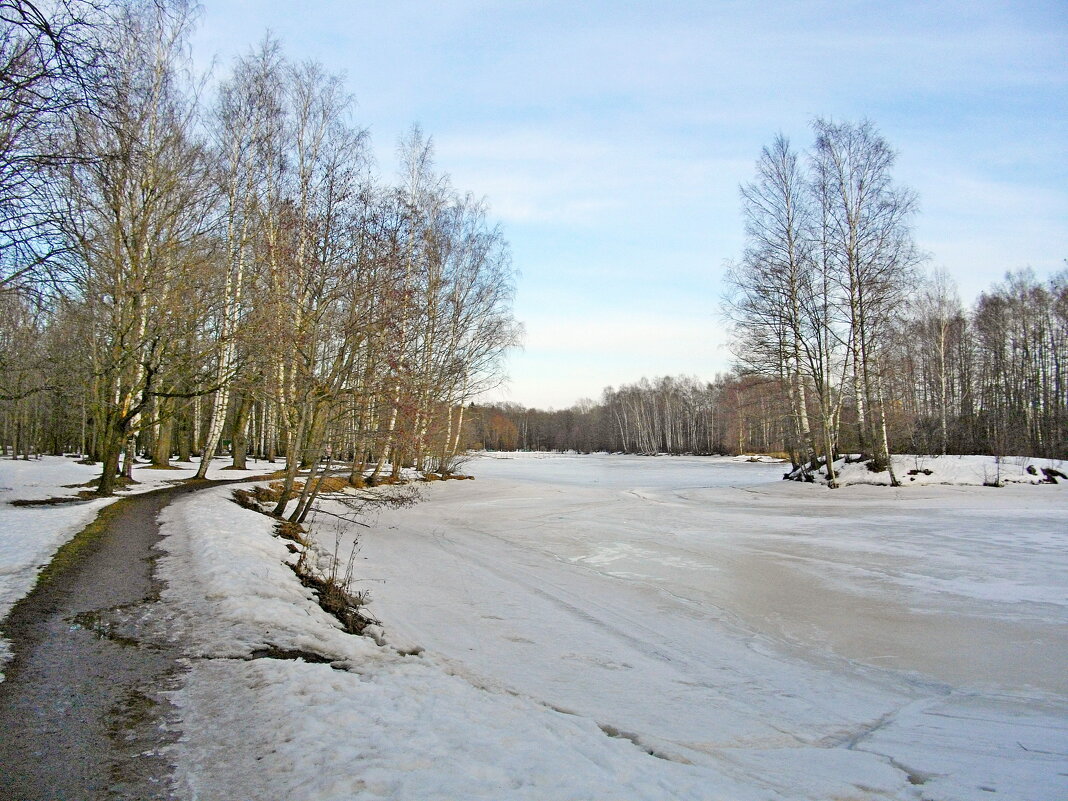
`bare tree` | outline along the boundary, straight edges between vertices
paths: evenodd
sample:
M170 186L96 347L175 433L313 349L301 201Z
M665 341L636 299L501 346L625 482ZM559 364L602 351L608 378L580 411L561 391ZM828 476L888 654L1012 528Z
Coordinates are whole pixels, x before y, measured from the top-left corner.
M894 185L891 174L896 155L870 122L840 124L819 118L813 125L816 136L817 190L827 214L823 221L831 253L836 262L845 296L859 435L862 447L868 441L874 447L877 465L891 470L891 483L898 483L890 462L886 419L883 369L887 366L883 358L895 312L899 311L910 284L910 272L920 259L911 237L910 220L917 206L914 193Z
M74 115L88 108L101 80L99 39L102 15L96 3L86 0L70 0L46 5L20 0L0 0L0 292L19 290L40 295L65 279L64 241L56 230L56 212L49 170L82 156L70 147L66 133Z
M807 302L813 280L812 203L800 164L787 139L780 134L771 146L764 148L757 164L757 179L741 188L746 226L747 246L743 261L728 276L735 289L734 302L729 305L737 330L734 340L737 356L755 372L778 376L788 397L793 435L790 449L795 466L812 462L817 452L808 412L808 382L821 355L814 345L813 329L821 322L810 318Z
M98 490L104 495L113 491L120 452L142 425L152 399L165 391L160 383L176 357L173 333L179 310L188 311L214 259L206 250L208 216L214 204L202 149L192 138L193 109L178 86L178 66L191 21L189 7L177 2L120 8L112 25L108 68L115 79L89 112L79 118L77 147L91 157L65 171L68 204L67 233L82 262L77 276L78 294L90 303L94 328L98 415L103 471Z
M935 270L927 280L922 283L915 302L916 332L921 348L920 361L926 367L919 375L933 386L933 407L924 411L937 417L939 449L943 455L949 452L949 419L954 411L959 412L959 405L955 409L950 389L954 382L951 373L953 353L953 336L955 331L959 337L963 313L953 280L944 270ZM914 374L912 381L917 382Z
M250 266L256 255L256 231L261 221L270 220L266 212L272 198L264 196L265 185L275 178L277 167L272 150L278 147L284 121L282 92L285 84L285 68L278 43L267 37L251 54L236 61L232 78L221 86L212 122L215 168L224 202L224 234L226 265L221 293L223 299L215 326L218 335L215 362L216 382L220 388L214 395L197 478L204 478L218 447L230 407L231 387L240 365L239 343L250 339L249 313L246 297ZM235 417L243 425L247 418L250 400L248 385ZM245 436L239 424L234 439Z
M99 492L112 493L123 451L127 476L139 451L150 453L155 466L167 467L175 447L184 462L199 453L202 478L229 425L236 464L243 462L250 428L259 454L286 456L285 490L276 512L303 521L337 459L347 459L354 484L370 463L397 468L407 459L446 471L463 443L464 411L473 395L499 380L500 355L518 336L510 308L514 279L506 244L481 203L453 192L433 167L429 140L414 130L401 188L378 187L369 177L365 132L350 121L352 102L341 80L314 63L290 64L272 39L236 63L232 78L223 84L211 123L202 129L184 58L193 9L183 0L135 0L111 6L99 74L110 76L70 110L78 116L62 142L63 152L79 155L48 162L65 258L65 299L53 295L53 308L27 305L31 271L4 273L13 324L0 327L0 356L6 367L0 387L0 425L15 438L15 451L41 446L49 413L64 417L52 447L73 439L104 462ZM74 332L79 347L66 349L83 377L77 425L54 402L63 395L50 361ZM30 4L0 0L0 10L31 13ZM206 128L211 145L197 138ZM285 510L294 493L297 508Z

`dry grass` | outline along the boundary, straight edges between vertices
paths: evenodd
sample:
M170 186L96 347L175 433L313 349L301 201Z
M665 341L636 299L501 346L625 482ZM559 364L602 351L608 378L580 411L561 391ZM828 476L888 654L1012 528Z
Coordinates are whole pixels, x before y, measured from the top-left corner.
M404 484L406 483L405 479L388 474L390 475L381 475L375 480L368 479L364 485L369 487Z
M304 526L285 520L278 520L274 534L285 541L289 552L301 554L295 563L288 563L302 584L314 591L320 606L336 618L348 633L363 634L369 625L382 625L363 610L370 599L367 593L351 591L352 575L358 543L354 543L348 558L344 563L339 558L340 537L336 538L334 554L327 554L329 567L324 575L312 566L322 552L318 549ZM233 500L244 508L274 517L264 506L276 504L284 495L284 482L272 481L267 485L257 485L250 489L236 489L232 491ZM338 493L348 486L364 487L363 479L351 484L347 477L327 476L319 480L319 492ZM288 498L296 497L303 491L304 483L296 482ZM403 500L395 500L393 504L401 504Z
M320 607L338 619L346 632L359 635L370 625L381 625L378 621L362 611L368 599L364 593L352 593L338 580L325 579L301 568L299 561L293 568L302 585L315 591Z
M455 473L435 473L431 472L423 475L423 480L427 482L454 480L473 480L475 476Z
M243 508L255 511L261 511L259 505L256 501L253 492L242 489L237 489L232 491L232 496L235 502Z
M259 485L255 486L251 492L251 496L260 503L265 504L274 504L280 501L284 492L284 482L280 481L271 481L267 486ZM303 488L302 482L295 482L293 487L286 499L287 501L292 499L298 497Z
M275 530L277 535L281 538L295 542L302 545L308 545L305 535L308 531L301 525L287 520L283 520L278 523Z
M320 493L335 493L340 492L347 487L352 486L347 478L336 476L327 476L320 479L318 482L317 488Z

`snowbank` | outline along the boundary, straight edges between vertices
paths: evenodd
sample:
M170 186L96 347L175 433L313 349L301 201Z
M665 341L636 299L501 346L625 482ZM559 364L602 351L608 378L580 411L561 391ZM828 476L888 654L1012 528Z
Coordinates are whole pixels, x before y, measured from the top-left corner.
M1052 483L1045 479L1044 468L1068 475L1068 466L1063 461L1016 456L996 458L992 456L970 455L923 456L915 455L893 455L891 459L895 473L902 486L918 485L999 486L1007 484L1033 484ZM841 486L861 484L874 485L890 485L889 471L873 472L868 468L869 460L860 461L856 456L845 456L834 462L837 484ZM826 470L822 469L813 473L798 468L788 476L794 480L803 480L806 473L822 483L827 483ZM1068 482L1061 478L1059 482L1061 486L1068 486Z

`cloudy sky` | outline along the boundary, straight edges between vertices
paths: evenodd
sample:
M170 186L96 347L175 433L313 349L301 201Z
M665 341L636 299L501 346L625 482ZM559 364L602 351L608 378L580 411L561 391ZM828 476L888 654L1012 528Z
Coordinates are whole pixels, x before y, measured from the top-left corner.
M292 59L314 59L346 77L357 102L357 121L371 130L380 173L393 175L396 140L416 121L434 138L439 168L452 174L454 186L486 196L510 243L519 273L516 314L526 327L525 348L508 359L509 384L494 396L532 406L560 408L646 375L685 374L710 378L731 365L719 309L725 261L738 257L743 245L738 186L751 177L760 149L782 130L801 150L809 145L813 117L873 121L899 154L895 176L921 197L915 237L935 266L951 272L966 303L1010 270L1031 266L1041 278L1061 269L1068 254L1068 2L995 2L896 2L597 0L302 1L206 0L193 52L201 65L215 59L217 75L271 29Z

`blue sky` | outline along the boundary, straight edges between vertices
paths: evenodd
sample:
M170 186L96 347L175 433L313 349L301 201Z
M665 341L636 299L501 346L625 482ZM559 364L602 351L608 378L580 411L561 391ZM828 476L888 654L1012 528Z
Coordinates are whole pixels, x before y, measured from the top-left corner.
M966 304L1010 270L1030 266L1041 277L1063 267L1068 254L1068 2L1046 2L713 2L543 2L458 0L267 3L250 0L206 0L193 51L201 65L216 57L218 74L271 29L293 59L314 59L347 75L359 123L370 128L380 172L393 175L396 140L416 121L435 141L438 163L458 188L486 196L510 243L520 275L515 312L526 327L525 348L508 358L509 384L493 396L531 406L563 408L583 397L598 398L603 388L665 373L710 377L731 366L720 308L724 264L744 247L738 186L750 178L760 150L779 130L804 149L812 118L871 119L899 154L896 177L920 195L916 242L956 279Z

